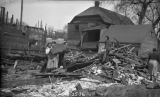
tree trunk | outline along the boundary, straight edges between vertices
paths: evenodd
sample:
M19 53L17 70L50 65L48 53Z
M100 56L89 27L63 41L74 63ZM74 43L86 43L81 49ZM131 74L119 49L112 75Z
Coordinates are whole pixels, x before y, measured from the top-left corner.
M141 11L139 15L139 19L138 24L142 24L143 20L145 16L145 15L148 5L149 4L145 3L142 5L142 7Z

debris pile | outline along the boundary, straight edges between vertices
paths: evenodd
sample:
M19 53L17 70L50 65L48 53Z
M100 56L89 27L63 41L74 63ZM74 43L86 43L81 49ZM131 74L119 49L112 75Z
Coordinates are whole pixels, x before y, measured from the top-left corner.
M5 89L3 89L2 92L11 93L17 97L66 97L76 95L71 93L76 90L76 86L79 84L82 89L88 89L94 91L98 90L97 89L97 88L104 87L119 86L119 87L121 86L122 88L123 85L115 83L109 83L107 84L99 82L101 81L85 78L83 78L79 80L68 81L64 81L52 84L53 85L49 84L48 84L40 86L33 85L23 86L10 89L11 88ZM86 93L85 95L87 95Z
M40 62L38 65L38 63L30 62L24 62L26 63L22 62L20 63L16 66L16 70L17 72L21 71L22 72L26 72L28 70L39 70L41 66ZM27 65L27 63L28 63L28 64Z
M88 61L92 61L95 57L98 57L94 55L95 56L92 56L88 57L84 52L80 51L71 51L65 55L65 62L67 63L68 61L68 65L74 64L85 63Z
M147 90L143 87L137 87L141 85L145 86L152 85L149 87L160 86L158 82L158 84L152 84L153 82L149 80L149 76L147 67L147 63L138 57L134 51L134 48L130 45L126 45L119 48L112 49L109 54L109 61L105 62L103 61L103 57L105 53L105 52L98 53L93 55L94 56L88 56L84 53L81 51L72 51L68 52L65 56L64 61L66 68L59 68L55 70L51 71L51 73L39 74L36 75L40 76L44 76L49 77L51 84L45 84L37 86L38 85L28 85L14 88L10 88L1 90L1 92L11 94L17 97L59 97L92 96L97 96L118 97L114 95L122 95L119 97L128 97L126 93L137 94L143 94L140 96L135 96L138 97L146 97ZM52 80L51 76L59 78L60 76L61 80L55 82L52 82ZM160 81L160 73L158 73L158 77L157 82ZM70 78L69 80L65 79L62 79L66 77ZM36 67L32 69L36 69L39 67ZM135 92L136 89L140 89L136 91ZM133 92L128 92L130 91L135 91ZM17 69L19 68L17 65Z
M1 58L2 63L1 67L3 71L4 70L8 71L9 74L11 70L12 71L14 70L15 73L21 73L19 72L23 73L27 72L29 70L39 70L43 64L44 61L46 57L43 55L38 54L36 55L32 54L34 55L25 55L17 53L18 54L14 53L13 54L11 53L10 53L6 55Z
M69 62L71 62L67 64L75 63L76 63L76 62L81 60L82 62L82 59L86 58L85 54L82 53L84 52L76 51L71 51L65 55L65 59L67 59L64 61Z
M83 75L95 76L100 77L104 79L108 79L112 81L112 82L116 82L121 83L125 85L140 84L146 84L151 81L147 80L149 79L148 73L147 66L146 62L142 60L138 57L134 51L134 50L133 46L129 45L126 45L119 48L116 48L110 51L109 57L109 61L107 62L103 62L102 60L105 52L100 53L95 55L91 57L88 57L81 52L74 52L76 53L70 52L70 55L66 57L66 61L68 62L70 66L67 67L67 71L70 72L76 72L83 73Z
M82 78L78 80L66 81L57 82L53 84L47 84L39 86L35 85L30 85L13 88L9 88L1 90L1 94L2 93L5 95L4 93L10 94L10 96L15 97L72 97L87 96L94 97L92 96L103 97L108 97L106 96L113 97L117 97L118 94L118 97L128 97L130 94L130 97L135 97L135 96L131 96L136 94L136 96L137 97L147 97L147 95L151 95L150 90L148 90L143 86L134 85L130 85L126 86L118 83L104 83L97 80L92 79L88 78ZM160 92L156 91L158 92L153 95L159 95Z

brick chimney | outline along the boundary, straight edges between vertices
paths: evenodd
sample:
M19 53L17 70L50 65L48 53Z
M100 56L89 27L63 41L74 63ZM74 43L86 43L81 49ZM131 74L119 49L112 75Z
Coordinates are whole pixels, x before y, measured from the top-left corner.
M95 1L95 7L99 7L100 3L99 1Z

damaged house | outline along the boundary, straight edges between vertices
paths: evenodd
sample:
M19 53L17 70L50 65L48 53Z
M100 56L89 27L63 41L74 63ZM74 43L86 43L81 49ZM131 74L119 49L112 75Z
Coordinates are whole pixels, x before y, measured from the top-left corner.
M105 9L101 7L99 7L99 3L97 2L95 2L95 6L89 8L77 15L72 19L70 23L68 23L68 40L77 45L81 46L81 48L87 48L91 49L92 48L96 48L97 41L99 41L100 37L100 30L103 28L107 28L111 25L133 25L133 23L128 17L124 16L112 11Z
M136 51L137 51L138 55L142 57L146 57L147 56L149 52L151 52L153 48L157 48L158 50L158 40L155 33L154 32L153 27L152 29L152 25L148 24L144 25L113 25L107 29L105 28L101 30L101 32L100 41L103 42L105 41L105 36L109 36L111 42L118 41L121 45L125 45L130 44L134 46ZM99 46L99 52L102 51L103 51L104 47L104 43L100 43Z

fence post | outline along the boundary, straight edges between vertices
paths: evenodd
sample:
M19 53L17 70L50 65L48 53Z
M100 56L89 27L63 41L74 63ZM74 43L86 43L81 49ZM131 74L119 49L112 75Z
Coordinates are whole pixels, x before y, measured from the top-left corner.
M19 22L18 24L18 19L16 19L16 26L18 26Z
M1 21L3 25L5 22L5 7L1 7Z
M0 24L2 21L2 8L0 8Z
M45 26L44 34L43 41L43 53L45 53L46 40L47 36L47 26Z
M8 12L7 10L6 17L6 21L5 21L7 25L8 23Z
M11 19L10 24L12 25L13 24L13 20L14 18L13 13Z
M19 31L20 27L20 24L18 19L16 19L16 27Z

